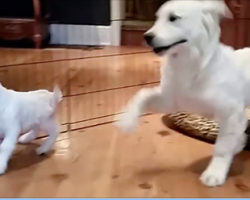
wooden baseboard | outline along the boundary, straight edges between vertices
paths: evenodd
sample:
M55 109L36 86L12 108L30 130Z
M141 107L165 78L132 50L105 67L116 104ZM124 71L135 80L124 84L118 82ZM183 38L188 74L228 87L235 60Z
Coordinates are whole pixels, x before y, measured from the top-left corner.
M122 25L121 42L122 45L139 46L143 46L145 45L144 38L144 34L154 23L154 21L149 21L129 20L125 20Z

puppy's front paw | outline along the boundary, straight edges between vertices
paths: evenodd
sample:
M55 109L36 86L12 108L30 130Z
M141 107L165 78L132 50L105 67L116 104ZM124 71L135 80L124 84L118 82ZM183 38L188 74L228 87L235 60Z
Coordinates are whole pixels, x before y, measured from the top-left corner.
M122 114L118 116L119 117L115 119L116 121L115 123L117 127L123 131L124 132L129 133L127 132L132 132L136 127L138 124L138 122L139 120L137 115L132 113L126 112Z
M209 170L209 168L203 172L200 178L200 181L205 185L209 187L215 187L223 185L225 183L226 177L225 172L221 171L220 169L210 168Z

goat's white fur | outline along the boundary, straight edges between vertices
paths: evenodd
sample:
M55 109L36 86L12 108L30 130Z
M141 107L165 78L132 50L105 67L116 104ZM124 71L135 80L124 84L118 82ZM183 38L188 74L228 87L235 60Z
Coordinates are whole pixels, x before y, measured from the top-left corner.
M52 149L53 147L59 132L59 127L55 115L55 111L58 104L62 99L62 94L59 88L55 86L54 92L50 92L46 90L41 90L25 92L18 92L4 88L0 83L0 119L1 123L0 130L0 134L3 139L3 141L0 146L0 174L4 174L7 168L8 162L13 152L19 136L22 133L26 133L19 138L19 143L28 143L35 139L40 131L46 132L48 134L48 138L45 141L41 146L37 148L37 154L42 154L46 153Z
M184 111L195 113L218 120L220 127L219 134L214 149L212 160L200 178L201 182L207 186L214 187L224 184L234 155L240 152L244 148L246 137L244 133L247 123L247 119L244 112L246 108L250 105L250 49L239 50L235 52L232 48L222 44L219 42L220 34L219 22L221 17L231 17L232 15L226 6L223 1L209 0L200 1L194 0L181 1L176 0L174 1L166 2L157 13L158 18L153 26L147 33L154 34L154 38L151 45L154 48L169 45L181 39L185 39L188 41L174 47L163 53L166 57L166 62L161 68L161 81L159 86L154 88L140 90L130 101L127 106L124 113L117 122L118 126L125 131L132 131L138 123L139 117L145 112L170 113ZM168 16L173 13L181 18L174 22L168 21Z

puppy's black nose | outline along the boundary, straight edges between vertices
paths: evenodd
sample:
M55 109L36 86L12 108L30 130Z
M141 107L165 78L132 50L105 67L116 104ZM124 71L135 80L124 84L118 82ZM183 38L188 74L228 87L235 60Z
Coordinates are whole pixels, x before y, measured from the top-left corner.
M154 34L150 33L146 33L145 35L144 33L144 38L148 45L150 45L154 37Z

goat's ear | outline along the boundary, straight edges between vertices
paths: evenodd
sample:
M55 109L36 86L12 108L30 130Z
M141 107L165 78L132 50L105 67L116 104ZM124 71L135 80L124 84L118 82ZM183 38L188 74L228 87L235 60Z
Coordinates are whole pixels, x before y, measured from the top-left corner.
M233 19L233 15L232 13L226 4L224 0L202 0L201 2L203 5L204 10L213 14L215 14L219 16L221 18L228 18Z

